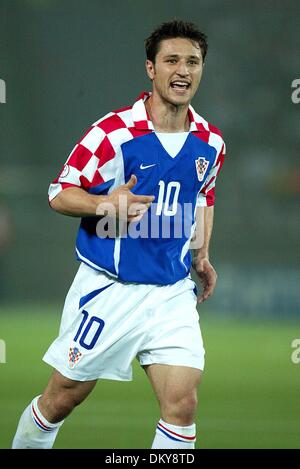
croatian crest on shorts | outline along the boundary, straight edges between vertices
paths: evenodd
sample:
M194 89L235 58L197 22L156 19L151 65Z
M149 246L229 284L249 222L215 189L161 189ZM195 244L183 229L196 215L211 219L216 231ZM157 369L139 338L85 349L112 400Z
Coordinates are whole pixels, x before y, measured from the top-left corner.
M82 354L77 347L70 347L69 352L69 366L72 370L75 366L80 360L82 356Z
M200 157L195 160L196 169L199 182L203 181L206 171L209 165L209 160L207 160L203 157Z

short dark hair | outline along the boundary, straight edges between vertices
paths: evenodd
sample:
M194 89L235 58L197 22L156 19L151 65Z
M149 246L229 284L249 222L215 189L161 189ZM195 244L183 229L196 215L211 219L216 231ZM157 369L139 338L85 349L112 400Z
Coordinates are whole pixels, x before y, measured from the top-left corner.
M154 30L151 34L145 41L145 46L147 59L154 63L159 47L161 41L167 39L180 37L185 38L198 43L201 51L203 62L204 62L208 47L207 40L207 36L197 28L195 24L190 22L185 22L181 20L174 20L172 21L163 23Z

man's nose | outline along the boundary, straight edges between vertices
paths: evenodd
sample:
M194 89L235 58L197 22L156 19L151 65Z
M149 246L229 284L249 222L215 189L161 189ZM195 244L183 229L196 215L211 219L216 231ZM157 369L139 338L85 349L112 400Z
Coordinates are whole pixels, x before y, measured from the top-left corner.
M178 66L176 71L178 75L185 76L187 76L189 74L189 70L187 65L185 61L181 61L183 62L178 62Z

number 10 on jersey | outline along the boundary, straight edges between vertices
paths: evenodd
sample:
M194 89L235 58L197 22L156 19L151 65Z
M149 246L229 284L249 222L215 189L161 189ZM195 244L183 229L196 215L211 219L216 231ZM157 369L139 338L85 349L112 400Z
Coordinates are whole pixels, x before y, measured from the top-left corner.
M159 180L159 192L157 206L156 211L156 215L160 216L162 213L166 216L174 216L177 212L178 200L180 188L180 182L172 181L167 184L167 187L163 180Z

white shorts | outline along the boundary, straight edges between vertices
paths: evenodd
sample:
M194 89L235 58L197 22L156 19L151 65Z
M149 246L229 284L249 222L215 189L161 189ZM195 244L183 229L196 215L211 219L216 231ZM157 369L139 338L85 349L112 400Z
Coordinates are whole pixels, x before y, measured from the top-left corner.
M193 367L204 370L204 350L196 304L195 283L188 277L172 285L163 286L127 283L117 281L105 273L97 271L82 263L67 295L62 316L59 334L42 359L64 375L72 380L85 381L101 378L128 381L132 380L132 361L136 357L141 365L162 364Z

